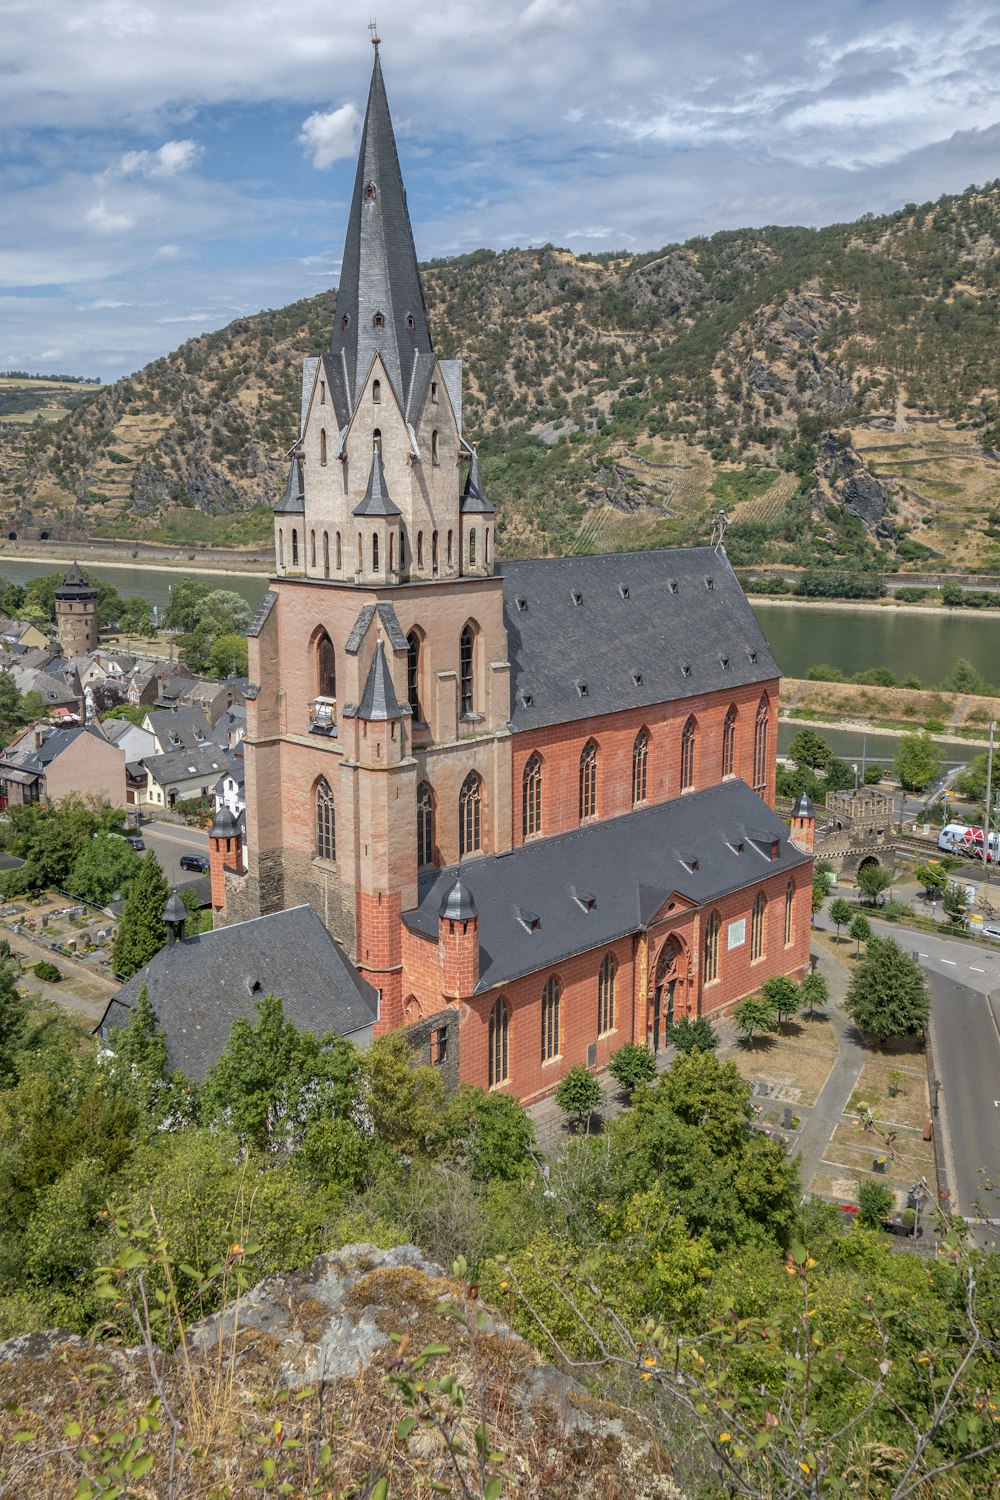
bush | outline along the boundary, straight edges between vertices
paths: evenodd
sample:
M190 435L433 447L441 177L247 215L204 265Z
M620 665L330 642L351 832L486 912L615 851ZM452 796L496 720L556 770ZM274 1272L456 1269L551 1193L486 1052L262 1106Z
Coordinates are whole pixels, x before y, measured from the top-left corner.
M576 1065L562 1078L555 1091L554 1098L556 1103L567 1115L576 1128L589 1125L590 1116L604 1103L604 1091L598 1080L583 1065Z
M895 1205L894 1195L891 1189L885 1184L870 1178L860 1184L858 1194L859 1220L865 1227L875 1229L881 1228L883 1222L891 1213Z
M55 964L46 960L41 960L33 966L34 973L39 979L51 983L59 983L63 976Z
M685 1017L677 1023L672 1022L667 1025L666 1032L668 1042L677 1047L680 1052L688 1053L696 1049L703 1051L712 1051L719 1045L719 1038L711 1023L702 1016L694 1020Z
M648 1047L642 1044L627 1042L613 1054L609 1062L608 1070L614 1080L625 1093L631 1095L640 1084L652 1081L656 1075L656 1058Z

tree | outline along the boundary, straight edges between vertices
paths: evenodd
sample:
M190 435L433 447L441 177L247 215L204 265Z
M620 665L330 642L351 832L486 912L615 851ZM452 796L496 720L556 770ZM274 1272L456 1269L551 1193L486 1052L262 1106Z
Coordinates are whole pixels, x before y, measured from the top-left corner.
M891 1213L895 1205L895 1195L888 1185L873 1178L869 1178L859 1184L858 1195L859 1220L868 1229L881 1229L883 1222Z
M813 918L823 909L828 893L828 885L824 874L821 870L817 869L813 872L811 896L811 913Z
M826 788L827 792L831 792L852 789L855 783L855 774L852 767L842 760L832 755L825 770Z
M832 751L827 742L811 728L803 727L797 731L788 748L788 756L796 765L810 770L825 769L832 758Z
M171 586L170 601L163 623L170 629L188 632L194 631L198 626L200 607L212 591L209 585L202 580L188 577L183 577Z
M248 642L245 636L234 633L226 633L216 637L208 654L208 668L212 675L221 678L246 676L248 669Z
M964 920L968 913L968 904L964 885L953 881L946 886L943 899L943 908L950 921L956 925Z
M152 607L143 596L136 594L122 598L117 625L121 631L127 634L149 636L153 635L154 625Z
M916 878L923 887L928 898L937 898L948 884L948 878L946 873L940 865L926 863L917 867L914 873Z
M802 1004L799 987L792 979L784 975L779 975L766 980L761 987L761 998L771 1006L780 1024L790 1019L800 1011Z
M554 1093L555 1104L569 1117L574 1129L589 1128L590 1117L604 1104L604 1092L600 1083L584 1065L577 1065L569 1070L560 1081Z
M439 1071L429 1065L416 1065L411 1045L401 1033L395 1032L375 1040L360 1059L361 1094L357 1112L364 1117L366 1128L380 1140L397 1151L411 1156L425 1149L428 1141L437 1135L443 1102L443 1086Z
M733 1022L743 1034L748 1045L752 1045L754 1034L774 1030L776 1018L773 1006L762 997L751 996L741 1002L732 1013Z
M81 845L66 883L66 888L70 893L101 907L120 894L126 894L141 865L141 858L121 836L114 834L98 834Z
M852 977L845 1002L845 1009L859 1029L882 1040L890 1037L920 1035L926 1031L930 1012L930 1002L925 978L917 963L906 954L893 939L872 935L868 941L866 954Z
M858 887L867 904L874 906L878 903L883 891L891 885L891 877L877 862L872 861L862 865L858 872L857 881Z
M943 764L943 754L925 730L918 733L905 734L900 738L893 766L894 772L904 788L908 790L920 791L940 777Z
M961 797L981 804L985 802L988 774L988 754L984 752L976 756L966 764L955 780L955 788ZM993 791L1000 790L1000 786L995 785Z
M112 956L113 973L122 978L128 978L139 971L166 943L166 930L163 920L163 913L169 894L166 880L154 852L150 849L141 859L139 868L133 880L114 942Z
M43 710L42 702L38 694L21 695L11 674L3 670L0 674L0 746L6 746L19 730L37 718Z
M132 1071L150 1084L166 1077L167 1046L164 1032L150 1002L147 987L143 985L131 1013L128 1023L112 1032L111 1042L116 1057L127 1070Z
M311 1031L300 1031L284 1016L282 1000L271 993L256 1004L257 1022L239 1018L233 1025L225 1048L206 1076L201 1093L200 1107L203 1124L219 1124L233 1130L242 1141L258 1149L272 1152L294 1150L313 1121L330 1116L346 1116L354 1105L360 1071L356 1050L344 1038L330 1034L318 1039Z
M855 939L857 944L856 951L856 957L860 952L861 943L866 943L871 939L872 931L868 918L859 913L852 919L849 931L851 937Z
M638 1043L627 1042L611 1056L608 1066L609 1073L624 1093L631 1096L641 1084L650 1082L656 1077L657 1069L655 1056L648 1046Z
M16 961L11 957L9 946L4 939L5 952L0 955L0 1090L8 1088L16 1083L18 1075L17 1055L26 1037L30 1008L28 998L20 994L17 985Z
M818 970L813 970L803 979L800 986L800 997L804 1008L811 1018L816 1009L825 1009L830 999L829 988L826 980Z
M463 1084L448 1106L442 1124L442 1140L466 1162L475 1181L482 1182L495 1180L518 1181L533 1164L530 1153L535 1139L534 1127L528 1113L518 1101L506 1095Z
M704 1016L693 1019L686 1016L679 1021L669 1023L667 1027L667 1040L681 1052L690 1052L696 1049L703 1051L712 1051L718 1047L719 1037L711 1023Z
M853 913L853 909L848 901L841 896L833 900L830 909L830 916L836 925L836 934L838 941L841 927L850 923Z
M124 826L124 811L98 799L83 799L72 794L50 808L35 804L9 808L0 837L6 849L24 859L26 865L1 877L4 889L13 894L52 886L65 889L80 849L95 835L121 831Z
M225 590L213 590L206 595L197 608L197 623L195 628L205 630L214 638L226 634L245 634L251 622L253 612L248 602L237 592Z

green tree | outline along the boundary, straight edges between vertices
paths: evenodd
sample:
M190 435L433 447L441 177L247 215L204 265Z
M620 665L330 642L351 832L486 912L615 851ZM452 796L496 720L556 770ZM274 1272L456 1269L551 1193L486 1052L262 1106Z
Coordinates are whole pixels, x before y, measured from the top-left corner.
M212 591L209 585L202 580L188 577L183 577L171 585L170 602L164 620L165 625L171 629L187 632L193 631L198 627L200 607Z
M127 979L137 972L165 945L167 936L163 916L169 893L167 883L154 852L150 849L141 859L139 868L133 879L114 942L112 956L112 969L117 976Z
M893 939L872 935L868 941L866 952L851 980L845 1002L845 1009L859 1029L880 1039L923 1034L929 1022L930 1002L925 978L918 964L905 953Z
M439 1071L431 1066L416 1064L410 1044L401 1033L395 1032L375 1040L361 1056L360 1069L362 1088L359 1108L365 1115L376 1138L397 1151L411 1156L426 1149L428 1143L437 1133L443 1106L443 1086Z
M797 731L788 748L788 756L798 766L813 770L823 770L829 765L832 755L831 746L815 731L807 726Z
M591 1117L604 1103L604 1092L600 1083L586 1067L578 1065L569 1070L560 1081L554 1093L555 1103L568 1117L574 1129L588 1128Z
M149 999L148 989L143 985L126 1025L115 1030L111 1039L114 1054L124 1068L135 1073L150 1083L166 1078L167 1062L167 1047L165 1035Z
M677 1022L670 1022L667 1027L667 1041L683 1052L689 1052L697 1049L703 1051L715 1050L719 1044L719 1036L710 1022L705 1017L691 1018L686 1016Z
M867 943L871 938L872 930L868 920L863 914L859 913L852 918L849 931L850 936L856 940L856 956L860 955L860 947L862 943Z
M908 790L920 791L940 777L943 764L943 753L925 730L901 736L893 765L894 772L903 787Z
M814 918L822 909L828 896L828 885L822 870L817 869L813 871L811 894L811 913Z
M748 1045L752 1045L755 1034L772 1031L777 1020L773 1006L763 997L750 996L741 1002L732 1013L732 1019L738 1030L742 1032Z
M124 633L135 635L152 636L154 628L152 608L144 597L135 593L122 599L117 623L120 630Z
M17 984L17 970L15 960L11 957L9 946L5 942L6 952L0 955L0 1090L11 1087L18 1079L18 1055L26 1039L30 1009L30 1004L26 996L20 995Z
M844 897L836 897L830 905L830 916L836 926L836 934L838 941L841 927L850 924L854 910Z
M73 895L102 907L119 894L126 894L141 865L141 858L122 837L115 834L97 834L81 845L66 883L66 889Z
M986 683L981 673L966 658L958 658L954 664L950 672L940 685L942 691L966 694L982 694L986 688Z
M195 628L205 630L214 638L228 634L245 635L254 614L248 602L237 592L225 590L213 590L208 593L197 607L197 622Z
M916 878L923 888L928 897L938 897L948 884L948 878L946 872L937 864L924 863L917 867L914 873Z
M779 975L766 980L761 987L761 998L770 1005L781 1025L792 1018L802 1009L802 1001L799 986L787 976Z
M657 1066L655 1056L648 1046L638 1043L625 1042L610 1058L608 1068L609 1073L624 1093L631 1096L641 1084L651 1082L657 1075Z
M800 995L803 1007L811 1019L816 1009L825 1009L830 999L829 988L826 980L818 970L812 970L802 981L800 985Z
M869 862L860 867L857 877L857 885L866 903L873 906L877 904L882 894L892 883L890 875L876 862Z
M248 642L246 637L235 633L226 633L216 637L208 654L208 668L212 675L219 678L237 677L246 676L248 669Z
M868 1229L881 1229L884 1221L893 1211L895 1204L894 1193L888 1185L873 1178L868 1178L859 1184L858 1195L859 1220Z
M6 747L19 730L39 717L45 708L38 693L20 694L12 675L5 671L0 673L0 747Z
M202 1123L224 1125L257 1150L274 1152L294 1150L310 1123L323 1116L346 1116L354 1104L359 1073L357 1052L347 1040L332 1034L319 1039L310 1031L300 1031L284 1016L282 999L271 994L256 1003L257 1022L241 1017L234 1022L225 1049L205 1077L200 1097Z
M957 925L965 920L969 909L964 885L952 880L947 886L944 892L942 905L945 913L953 924Z
M520 1103L506 1095L463 1084L447 1106L441 1126L442 1141L450 1151L466 1163L474 1180L480 1183L495 1180L518 1181L533 1164L531 1152L536 1137L530 1116Z
M0 877L1 886L11 894L49 887L65 889L79 852L95 835L119 831L124 827L124 811L98 799L85 799L71 794L56 805L46 807L36 804L9 808L0 839L6 849L24 859L25 865Z

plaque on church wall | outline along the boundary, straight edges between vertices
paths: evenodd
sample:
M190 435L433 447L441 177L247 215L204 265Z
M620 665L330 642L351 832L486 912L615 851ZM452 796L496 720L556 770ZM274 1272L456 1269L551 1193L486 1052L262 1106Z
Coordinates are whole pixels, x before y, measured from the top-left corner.
M739 948L745 944L746 936L746 919L744 918L730 923L728 929L728 950Z

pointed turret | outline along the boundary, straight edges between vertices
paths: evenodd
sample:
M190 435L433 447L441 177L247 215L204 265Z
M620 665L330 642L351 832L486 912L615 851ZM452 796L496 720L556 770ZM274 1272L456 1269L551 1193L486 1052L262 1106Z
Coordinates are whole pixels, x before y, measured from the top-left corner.
M402 513L388 494L380 451L376 447L373 452L373 461L364 498L352 513L357 517L399 517Z
M474 449L472 456L461 503L461 513L466 514L494 514L494 508L487 498L482 485L477 453Z
M275 514L304 514L304 484L301 460L295 456L291 462L285 490L283 495L275 507Z
M342 264L331 349L332 365L347 412L352 412L375 355L379 354L400 405L404 410L416 356L434 354L403 185L377 48L375 57Z
M381 639L376 642L375 655L370 668L357 712L357 717L373 722L397 720L410 710L400 706L396 695Z

